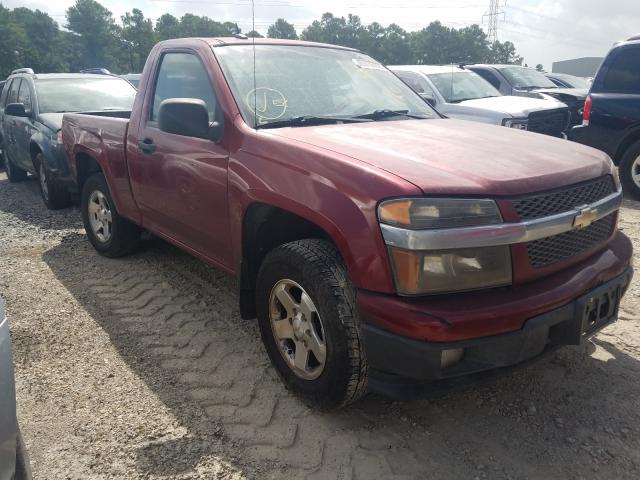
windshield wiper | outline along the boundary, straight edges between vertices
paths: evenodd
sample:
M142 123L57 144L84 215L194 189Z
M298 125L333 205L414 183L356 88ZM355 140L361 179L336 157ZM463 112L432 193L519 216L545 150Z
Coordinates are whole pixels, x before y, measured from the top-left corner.
M351 118L361 119L365 119L378 120L385 118L396 116L402 116L414 119L427 119L431 117L426 117L417 115L409 114L409 110L397 110L381 109L379 110L374 110L373 112L365 114L357 115Z
M346 123L354 123L365 122L368 120L351 117L340 117L320 116L306 115L302 116L292 117L288 119L272 121L257 126L256 128L278 128L285 127L319 125L325 124Z

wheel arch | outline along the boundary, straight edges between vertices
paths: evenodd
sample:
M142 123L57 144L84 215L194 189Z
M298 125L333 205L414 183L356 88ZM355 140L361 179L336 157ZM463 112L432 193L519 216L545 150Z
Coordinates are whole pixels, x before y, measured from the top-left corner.
M256 317L255 302L256 279L261 264L268 253L279 246L293 241L312 238L326 240L335 246L338 251L342 253L338 243L329 233L327 228L284 208L259 201L255 201L246 207L242 221L242 228L241 257L239 270L240 310L242 318L247 319Z
M640 124L631 131L626 135L616 150L613 160L616 165L619 165L628 149L634 144L640 141Z
M101 172L104 173L102 168L97 160L91 155L85 152L77 152L74 159L76 174L76 178L78 190L81 192L85 182L90 175Z

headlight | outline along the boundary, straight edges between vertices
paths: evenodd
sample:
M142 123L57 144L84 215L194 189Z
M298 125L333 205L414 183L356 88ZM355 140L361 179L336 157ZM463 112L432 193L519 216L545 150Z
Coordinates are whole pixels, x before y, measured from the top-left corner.
M511 256L509 245L467 249L433 250L408 250L389 245L389 252L398 293L404 295L430 294L472 290L507 285L512 282ZM495 201L486 199L406 199L392 200L381 203L378 210L380 223L401 228L415 230L438 229L450 229L481 226L502 223L502 218Z
M398 293L405 295L428 294L460 291L464 291L508 285L512 282L510 250L508 246L498 246L469 249L441 250L437 251L410 251L389 247Z
M504 119L502 123L504 127L505 126L509 128L513 128L523 130L527 130L528 120L527 118L511 118L507 119Z
M502 218L496 204L493 200L481 199L446 199L436 198L434 199L410 199L390 200L381 203L379 209L379 218L382 223L416 230L425 229L438 229L485 225L502 223Z

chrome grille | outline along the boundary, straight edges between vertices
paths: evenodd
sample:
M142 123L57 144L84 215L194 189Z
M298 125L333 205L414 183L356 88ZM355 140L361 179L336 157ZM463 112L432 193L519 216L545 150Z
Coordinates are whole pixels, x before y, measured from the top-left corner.
M568 109L562 109L558 110L546 111L538 112L534 112L529 115L527 130L534 132L558 137L562 136L562 133L567 129L569 121L570 113Z
M512 204L519 216L521 220L530 220L544 217L568 211L581 206L595 202L615 192L613 178L609 175L591 181L554 191L537 194L513 200Z
M579 230L575 230L531 242L527 244L529 262L532 267L540 268L562 260L566 259L590 249L607 240L611 234L613 230L615 222L615 212L595 222L586 228Z

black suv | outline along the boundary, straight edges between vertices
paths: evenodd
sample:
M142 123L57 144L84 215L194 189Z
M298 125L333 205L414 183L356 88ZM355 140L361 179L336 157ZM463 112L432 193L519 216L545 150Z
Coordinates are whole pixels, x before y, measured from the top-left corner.
M607 153L619 167L621 181L626 193L640 200L640 37L627 41L616 44L607 55L595 77L585 105L582 125L574 128L569 135L570 139L599 149Z
M14 70L8 78L0 96L0 149L4 153L6 174L12 183L26 179L28 172L38 176L43 199L48 208L55 209L67 206L70 199L70 189L73 185L68 169L62 142L61 131L62 116L66 112L88 111L93 112L131 110L136 92L130 83L116 76L84 74L34 74L32 69Z

